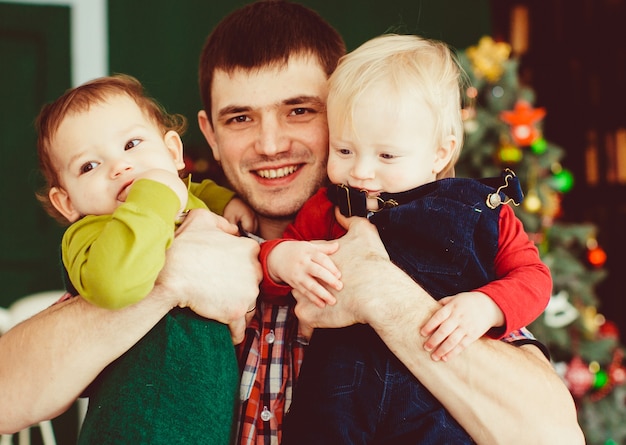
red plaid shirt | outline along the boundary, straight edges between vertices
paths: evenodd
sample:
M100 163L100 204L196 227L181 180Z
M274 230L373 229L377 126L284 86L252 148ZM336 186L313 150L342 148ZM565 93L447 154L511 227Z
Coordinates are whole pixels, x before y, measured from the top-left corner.
M242 378L240 390L240 409L236 443L246 444L279 445L281 438L283 416L290 406L293 388L301 366L306 340L298 335L297 319L293 312L293 306L270 304L259 300L255 316L248 326L245 340L238 348Z
M292 398L292 391L298 376L302 362L306 340L298 335L297 322L292 306L281 306L264 302L260 298L255 316L248 326L245 341L237 347L242 375L240 391L240 408L236 444L249 445L279 445L281 440L283 415L288 411ZM520 345L529 343L536 344L547 354L543 345L536 341L530 332L524 328L501 339L503 341Z

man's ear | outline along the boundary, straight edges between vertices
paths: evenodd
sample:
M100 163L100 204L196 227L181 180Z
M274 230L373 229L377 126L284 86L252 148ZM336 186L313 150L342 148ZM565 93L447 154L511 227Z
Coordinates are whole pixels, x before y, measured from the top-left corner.
M220 161L219 152L219 148L218 148L214 130L212 125L205 110L198 111L198 125L206 140L210 146L212 150L214 159L219 162Z
M171 130L165 134L164 139L165 144L173 159L176 167L178 170L182 170L185 167L183 153L183 144L179 134L175 131Z
M56 210L62 215L71 223L75 222L80 218L80 214L74 207L72 203L71 199L69 195L64 189L57 187L52 187L49 192L49 198L51 203Z
M435 155L435 161L433 167L433 173L438 174L442 172L448 166L454 155L457 142L456 137L452 135L448 135L442 143L439 148L437 148Z

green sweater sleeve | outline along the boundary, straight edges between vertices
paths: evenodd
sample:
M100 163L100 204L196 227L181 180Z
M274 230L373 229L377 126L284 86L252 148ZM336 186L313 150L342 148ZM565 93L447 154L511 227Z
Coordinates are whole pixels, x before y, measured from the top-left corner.
M158 182L144 179L136 182L133 186L125 203L119 206L112 215L94 216L86 216L69 227L62 240L62 251L63 261L72 283L82 297L98 306L111 309L118 309L135 303L145 297L151 290L159 273L165 262L165 253L174 238L175 221L180 205L179 199L170 188Z
M189 187L190 192L204 202L211 211L220 215L223 215L225 207L234 196L234 192L217 184L211 180L204 180L200 183L190 182Z

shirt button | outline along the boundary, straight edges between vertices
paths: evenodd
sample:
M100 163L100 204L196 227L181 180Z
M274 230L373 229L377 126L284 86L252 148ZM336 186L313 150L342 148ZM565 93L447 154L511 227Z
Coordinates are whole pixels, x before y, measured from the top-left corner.
M261 419L265 422L269 421L273 416L273 414L268 410L267 406L264 406L263 410L260 415Z
M275 340L275 335L273 330L269 330L271 331L265 336L265 341L270 344L274 344L273 343Z

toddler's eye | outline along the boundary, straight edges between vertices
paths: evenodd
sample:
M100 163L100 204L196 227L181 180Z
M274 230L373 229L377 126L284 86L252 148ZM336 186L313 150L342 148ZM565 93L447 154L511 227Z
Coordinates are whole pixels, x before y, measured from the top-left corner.
M87 173L97 167L98 163L94 161L90 161L82 165L80 169L80 173L82 174Z
M383 153L379 156L383 159L390 160L390 159L394 159L395 157L394 155L387 153Z
M128 141L125 146L125 151L129 150L137 146L142 141L139 139L135 139Z

